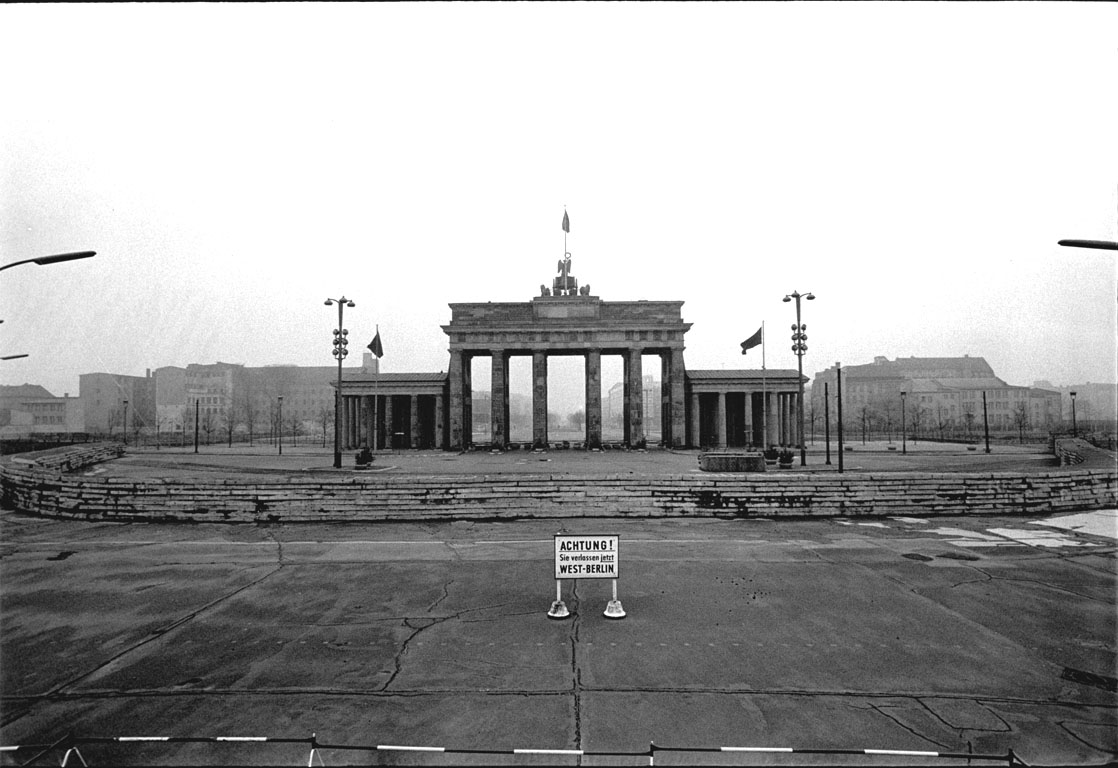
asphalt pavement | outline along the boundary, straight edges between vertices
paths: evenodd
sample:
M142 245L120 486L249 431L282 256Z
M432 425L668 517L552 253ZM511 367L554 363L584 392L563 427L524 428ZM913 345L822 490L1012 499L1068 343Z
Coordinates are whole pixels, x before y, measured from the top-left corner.
M926 753L1007 755L1010 749L1025 764L1101 764L1118 757L1115 590L1118 517L1111 511L1040 520L1021 517L789 520L547 520L476 524L242 525L96 523L52 520L0 512L0 740L2 764L57 765L72 746L89 765L525 764L647 765L649 742L668 747L818 750L791 752L657 752L655 764L969 764ZM590 579L560 583L569 619L546 616L555 595L553 534L614 533L620 536L618 595L627 616L619 620L603 616L612 584ZM450 752L376 750L376 745L445 748ZM505 754L515 749L568 750L569 754ZM850 754L867 748L925 754ZM122 737L163 737L172 741L106 741Z

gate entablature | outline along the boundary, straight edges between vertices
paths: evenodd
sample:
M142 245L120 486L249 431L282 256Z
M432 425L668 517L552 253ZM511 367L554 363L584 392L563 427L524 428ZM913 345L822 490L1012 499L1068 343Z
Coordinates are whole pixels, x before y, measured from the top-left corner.
M645 350L684 350L684 334L692 327L681 318L682 301L650 301L604 302L598 297L545 296L523 303L451 303L452 318L450 324L441 327L449 338L450 351L473 351L484 354L497 347L524 352L541 350L553 353L565 353L575 350L584 352L592 349L616 351L637 348Z
M547 356L580 354L586 357L586 437L588 448L601 445L601 354L618 354L623 356L625 375L625 440L630 445L643 444L643 380L640 356L655 353L662 358L662 433L664 445L680 447L686 443L684 338L691 325L681 318L682 301L653 301L603 302L599 297L571 291L555 296L545 289L542 295L524 303L451 303L452 321L442 327L449 338L449 448L467 448L470 425L470 358L481 355L492 358L492 437L495 447L505 447L508 442L508 357L515 355L533 355L533 443L547 445Z

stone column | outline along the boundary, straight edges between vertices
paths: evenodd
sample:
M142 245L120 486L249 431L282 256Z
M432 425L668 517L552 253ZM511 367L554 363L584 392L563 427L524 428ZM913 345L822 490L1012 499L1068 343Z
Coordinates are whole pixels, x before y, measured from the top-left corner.
M643 397L642 352L641 348L632 348L628 352L627 399L626 420L629 425L628 434L629 447L644 446L644 418Z
M660 368L661 382L659 395L661 443L664 447L673 447L673 442L676 438L676 433L673 427L674 421L673 417L671 352L660 353Z
M414 394L410 396L410 438L408 447L415 449L420 447L420 434L419 405L418 396Z
M586 416L586 444L588 449L600 449L602 432L601 383L601 351L595 349L587 351L586 360L585 378L586 390L585 396Z
M445 447L444 433L445 429L444 402L444 396L438 393L435 397L435 423L434 427L435 433L435 448L442 449Z
M346 395L343 399L343 413L345 429L343 435L343 450L348 450L352 449L354 441L355 422L353 410L353 398Z
M366 445L367 439L368 421L368 396L362 395L357 397L358 421L358 448L362 448Z
M491 439L493 447L503 449L507 447L508 441L508 386L507 353L502 349L491 350Z
M749 391L745 391L743 399L744 406L743 423L744 434L746 446L752 446L754 442L753 421L752 417L753 393Z
M449 397L449 409L448 413L449 427L449 449L456 450L461 450L465 447L464 436L465 397L464 388L464 361L461 352L451 349L448 373Z
M533 428L533 448L548 448L547 401L547 356L545 351L534 351L532 359L532 388L533 406L532 410Z
M717 394L716 419L716 448L723 449L727 447L726 434L726 393L720 390Z
M766 447L779 443L779 411L777 405L777 393L768 393L764 406L767 410L767 430L768 434L765 435Z
M390 449L395 447L394 441L393 418L393 397L387 394L384 399L385 431L385 446Z
M790 444L798 448L801 443L801 437L799 433L799 395L796 393L789 396L789 433L791 437Z
M689 443L690 447L697 448L701 448L701 427L700 398L698 392L692 392L691 396L690 433Z
M667 446L680 449L686 445L685 380L686 376L682 350L674 349L669 352L668 377L670 381L668 397L670 410L669 418L665 420L666 425L670 423L670 440L664 440Z
M774 415L769 418L774 418L774 442L778 444L783 444L783 396L779 393L774 393L773 398L773 411Z
M781 416L781 424L784 428L784 445L792 445L795 441L793 437L792 418L792 413L793 403L796 399L795 395L784 395L784 412Z
M626 353L622 354L623 373L622 401L623 411L622 417L623 433L623 441L626 446L630 445L631 432L630 413L630 395L631 391L630 382L630 355Z

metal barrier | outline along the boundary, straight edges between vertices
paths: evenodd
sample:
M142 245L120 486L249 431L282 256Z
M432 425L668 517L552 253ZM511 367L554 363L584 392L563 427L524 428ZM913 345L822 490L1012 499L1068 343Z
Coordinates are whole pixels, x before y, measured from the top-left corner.
M906 757L1003 763L1009 767L1026 766L1011 749L1004 754L959 753L895 749L828 749L735 746L701 747L662 746L651 742L647 751L612 751L546 748L492 749L473 749L436 746L335 744L319 741L316 734L306 737L226 736L202 737L146 736L88 737L67 735L52 743L11 746L0 746L0 755L36 752L31 758L17 764L27 766L32 765L54 753L62 753L61 767L78 766L93 767L79 751L80 746L103 744L176 743L204 743L303 744L309 751L306 766L325 766L323 751L344 751L432 753L487 756L513 756L536 755L580 757L622 757L645 758L652 767L658 753L725 753L756 754L876 756L888 758Z

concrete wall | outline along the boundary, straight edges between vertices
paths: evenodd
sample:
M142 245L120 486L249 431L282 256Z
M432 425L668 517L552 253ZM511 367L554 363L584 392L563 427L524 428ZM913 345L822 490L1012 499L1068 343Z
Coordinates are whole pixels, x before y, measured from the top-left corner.
M992 473L779 474L751 476L710 473L701 476L563 475L430 476L398 475L290 476L271 482L136 480L67 474L30 461L31 454L0 462L0 479L6 504L22 511L50 516L100 520L174 520L207 522L396 521L586 517L698 517L1019 514L1037 515L1114 507L1118 500L1118 474L1113 470L1055 470L1034 474Z

